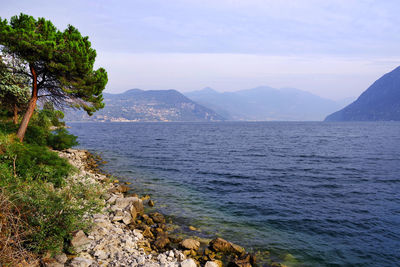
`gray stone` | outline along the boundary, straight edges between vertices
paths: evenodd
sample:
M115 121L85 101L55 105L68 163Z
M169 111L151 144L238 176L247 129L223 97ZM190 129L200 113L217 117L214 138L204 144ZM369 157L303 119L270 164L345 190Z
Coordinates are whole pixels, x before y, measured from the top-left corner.
M139 198L135 197L128 197L126 198L117 198L114 206L115 206L120 209L124 209L128 207L131 204L139 201Z
M42 265L45 267L64 267L64 264L62 263L57 262L57 261L53 259L50 261L42 262Z
M78 253L87 248L87 245L92 241L86 237L85 233L81 230L79 230L73 234L73 237L71 241L71 245L74 249Z
M143 256L142 256L138 258L137 261L138 264L145 264L146 258Z
M73 259L70 264L71 267L89 267L92 263L93 265L93 261L92 260L81 257L77 257Z
M57 261L58 262L64 264L68 259L65 253L60 253L62 254L58 254L54 257Z

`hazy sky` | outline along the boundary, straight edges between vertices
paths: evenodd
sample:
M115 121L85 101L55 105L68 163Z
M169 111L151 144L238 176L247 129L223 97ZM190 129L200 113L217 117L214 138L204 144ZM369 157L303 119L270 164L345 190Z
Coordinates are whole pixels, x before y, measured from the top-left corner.
M182 92L196 90L208 86L220 91L231 91L265 85L278 88L292 87L308 91L327 98L338 99L359 95L374 81L400 64L400 0L207 0L134 0L130 1L76 0L61 1L55 0L0 0L0 18L8 18L21 12L37 17L44 17L51 20L62 31L68 24L72 24L91 40L93 46L97 51L96 65L105 67L110 77L106 92L121 92L131 88L152 89L176 89Z

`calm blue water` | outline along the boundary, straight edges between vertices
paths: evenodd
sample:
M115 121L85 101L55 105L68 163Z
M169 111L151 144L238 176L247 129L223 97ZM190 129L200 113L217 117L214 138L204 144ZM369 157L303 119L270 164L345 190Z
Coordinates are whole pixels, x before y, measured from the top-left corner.
M222 123L70 123L72 133L79 136L81 147L101 153L108 162L106 169L134 183L143 192L150 193L161 211L172 216L179 222L191 224L200 228L199 236L210 237L216 232L226 239L239 243L249 249L268 249L279 255L290 253L304 266L400 266L400 122L365 123L226 122Z

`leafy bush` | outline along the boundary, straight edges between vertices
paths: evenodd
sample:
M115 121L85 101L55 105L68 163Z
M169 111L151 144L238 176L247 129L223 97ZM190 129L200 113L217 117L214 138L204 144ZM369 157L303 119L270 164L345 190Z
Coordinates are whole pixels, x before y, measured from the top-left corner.
M99 198L102 190L98 185L87 184L70 180L68 185L64 185L65 179L72 169L65 159L60 158L57 154L45 147L34 144L24 144L14 139L13 135L0 134L0 191L5 193L8 200L18 211L20 215L20 225L23 229L18 228L24 235L23 248L39 254L43 254L50 251L56 253L63 249L70 239L73 231L80 229L86 230L90 225L89 217L84 215L99 211L101 206ZM5 222L5 227L1 226L2 233L10 233L12 225ZM0 223L3 218L10 219L4 216L0 209ZM3 247L0 234L0 251ZM0 265L5 263L0 261Z
M50 134L51 134L50 130L41 126L36 125L32 124L33 125L28 126L25 136L24 141L29 144L35 144L40 146L44 146L47 145L47 139Z
M15 133L17 130L17 126L15 125L11 122L1 122L0 125L0 133L4 134L8 134Z
M5 169L12 170L21 179L26 181L35 180L39 180L53 183L57 187L61 186L72 169L72 166L68 164L67 160L60 158L56 153L51 151L46 147L33 144L23 144L19 142L11 142L6 138L0 138L0 146L3 153L0 153L0 159L1 165L0 169Z
M50 134L47 139L47 145L51 147L56 150L61 150L65 149L70 148L79 144L77 141L77 136L68 133L68 132L65 128L61 128L54 131L54 133Z

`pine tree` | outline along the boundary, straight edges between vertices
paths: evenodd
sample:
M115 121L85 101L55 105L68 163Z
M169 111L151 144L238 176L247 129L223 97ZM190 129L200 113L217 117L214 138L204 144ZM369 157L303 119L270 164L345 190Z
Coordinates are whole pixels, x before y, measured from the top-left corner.
M83 109L90 115L94 112L104 107L102 92L107 82L107 74L104 68L93 69L96 56L96 52L92 47L87 37L83 37L77 29L70 25L63 31L58 30L50 21L43 18L36 18L22 13L18 16L12 17L10 21L0 19L0 45L3 53L19 59L25 65L19 72L29 78L31 82L31 95L28 106L17 133L18 138L22 141L31 117L35 109L38 98L42 97L58 106L67 105Z

